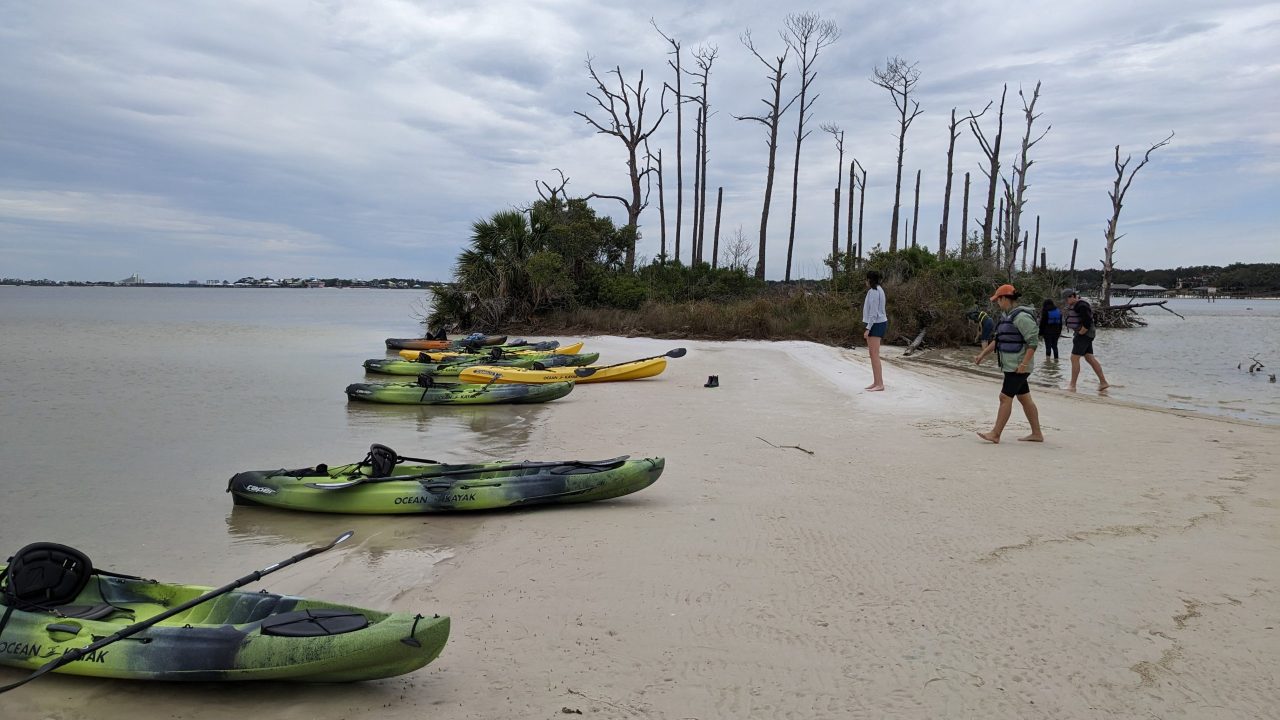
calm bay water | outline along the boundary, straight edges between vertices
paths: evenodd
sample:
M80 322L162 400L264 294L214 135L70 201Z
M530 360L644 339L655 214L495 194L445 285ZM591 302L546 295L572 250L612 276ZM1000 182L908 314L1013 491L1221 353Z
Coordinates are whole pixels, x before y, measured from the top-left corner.
M323 587L325 596L379 606L378 564L393 557L397 582L385 583L387 597L404 584L406 572L425 581L434 563L467 541L483 518L452 517L446 522L387 523L376 518L307 515L233 506L224 490L227 479L238 471L360 460L372 441L388 445L405 455L451 460L528 456L529 435L547 408L535 405L452 408L348 404L343 387L364 379L362 359L384 356L383 338L421 334L415 311L425 294L414 291L312 289L52 288L0 286L0 519L0 551L6 556L28 542L47 540L81 547L99 566L166 579L219 584L354 527L358 542L347 554L360 553L371 568L368 585ZM303 592L285 569L267 586Z
M1154 306L1137 310L1150 324L1145 328L1100 331L1094 349L1112 386L1106 393L1109 398L1152 406L1280 424L1280 383L1269 383L1268 375L1280 372L1280 300L1220 300L1211 304L1203 300L1172 299L1167 306L1186 318L1180 318ZM1064 387L1070 379L1070 337L1060 340L1061 361L1045 363L1043 351L1038 358L1033 380ZM972 351L941 352L945 362L972 368ZM1083 393L1096 393L1096 379L1088 366L1083 364L1078 389ZM1247 370L1254 355L1267 367L1261 372L1250 375Z

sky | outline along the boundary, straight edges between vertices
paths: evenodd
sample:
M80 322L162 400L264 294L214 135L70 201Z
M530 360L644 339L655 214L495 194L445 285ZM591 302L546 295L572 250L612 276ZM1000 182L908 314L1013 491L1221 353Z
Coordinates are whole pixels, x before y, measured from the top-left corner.
M606 2L583 0L495 0L477 4L375 0L26 2L0 3L0 277L113 281L136 273L152 283L271 277L409 277L446 281L475 220L537 200L536 183L567 175L571 195L624 194L629 189L623 144L594 131L574 110L595 115L587 57L603 72L616 67L634 84L643 70L652 118L664 83L675 83L667 45L650 20L690 52L701 46L719 49L709 82L708 246L717 187L724 187L721 245L739 229L754 243L758 233L767 159L764 127L733 116L758 114L769 91L766 69L739 41L747 29L766 58L781 53L785 10L778 3ZM815 2L791 7L836 22L841 34L816 59L811 118L802 148L793 276L820 277L830 245L838 156L822 122L843 128L846 162L855 157L868 172L863 244L888 244L896 162L896 112L888 93L869 79L891 56L917 63L920 113L907 133L902 200L904 218L912 215L915 171L922 171L919 243L936 250L942 211L950 112L979 111L1007 85L1005 159L1025 129L1020 96L1042 83L1033 134L1049 131L1032 150L1023 226L1039 231L1051 265L1067 265L1073 238L1080 238L1079 268L1100 266L1116 148L1138 160L1149 146L1175 132L1132 183L1121 214L1116 266L1149 268L1280 260L1280 3L1257 1L941 1L886 3ZM796 108L783 118L768 245L767 277L780 280L785 266L796 125ZM963 173L971 172L970 229L982 203L981 153L970 131L956 139L951 245L958 234ZM650 148L664 151L668 238L675 241L675 110L654 133ZM641 219L640 259L658 255L660 234L656 185ZM691 231L692 111L685 107L685 260ZM627 216L617 201L595 200L593 206L622 224ZM783 92L798 92L799 69L790 64ZM982 123L993 131L993 108Z

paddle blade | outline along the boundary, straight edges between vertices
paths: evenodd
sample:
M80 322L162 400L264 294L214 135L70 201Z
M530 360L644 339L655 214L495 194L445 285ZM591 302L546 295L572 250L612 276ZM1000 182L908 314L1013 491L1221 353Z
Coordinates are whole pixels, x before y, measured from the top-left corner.
M588 377L595 374L598 368L587 367L585 368L577 368L574 370L574 374L579 377Z
M531 367L531 369L544 371L548 369L544 363L540 362L534 362Z
M355 534L355 530L348 530L333 540L328 547L331 548L348 540Z
M666 357L675 358L682 357L687 354L687 350L684 348L677 348L670 351L665 354Z

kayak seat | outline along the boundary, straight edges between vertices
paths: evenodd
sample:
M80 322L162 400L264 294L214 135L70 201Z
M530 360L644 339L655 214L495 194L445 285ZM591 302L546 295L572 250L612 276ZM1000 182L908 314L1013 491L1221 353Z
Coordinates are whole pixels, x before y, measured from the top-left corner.
M92 605L62 606L49 611L60 617L87 620L101 620L118 611L133 615L132 611L126 608L122 608L106 603L101 603Z
M11 558L0 580L4 582L0 592L0 598L6 606L20 610L32 609L47 610L64 605L76 599L85 588L94 572L91 562L83 552L58 543L38 542L23 547Z

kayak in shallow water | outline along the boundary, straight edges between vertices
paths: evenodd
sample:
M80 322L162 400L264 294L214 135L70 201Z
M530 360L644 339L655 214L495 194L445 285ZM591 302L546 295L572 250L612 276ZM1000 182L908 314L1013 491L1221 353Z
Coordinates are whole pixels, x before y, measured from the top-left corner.
M580 383L591 383L634 380L652 377L661 374L668 364L664 357L639 360L610 366L552 369L548 370L501 367L486 365L464 368L459 375L459 381L469 383L484 383L493 382L499 384L554 383L570 380Z
M453 340L429 338L387 338L384 343L388 349L398 349L441 350L451 348L459 348L466 345L485 346L501 345L507 342L508 337L504 335L487 335L485 336L471 336Z
M377 403L427 405L468 405L510 403L539 403L557 399L568 395L574 388L574 382L569 381L538 386L528 385L506 385L495 383L474 384L470 383L442 384L431 382L429 377L420 376L418 383L357 383L348 385L345 391L349 399Z
M402 458L385 446L374 445L366 459L358 463L336 466L322 465L298 470L255 471L239 473L231 479L228 488L236 505L262 505L293 510L334 513L398 514L488 510L546 504L581 503L618 497L639 491L654 483L664 470L664 458L629 459L624 457L597 461L491 461L469 464L442 464L419 458Z
M157 623L56 668L54 672L103 678L170 681L218 681L279 680L322 682L360 681L397 676L425 666L440 654L449 636L449 617L384 612L319 600L261 592L229 591L163 619L159 616L211 591L208 587L161 582L100 571L80 551L50 542L23 547L0 572L12 570L5 587L6 619L0 639L0 665L31 670L147 620L158 619Z
M427 362L406 360L401 358L369 359L363 362L365 372L381 374L444 377L456 376L465 368L478 365L495 365L501 367L513 367L526 368L533 367L536 362L548 367L585 366L599 359L599 353L565 355L545 354L532 354L526 357L507 357L496 361L481 358L471 359L456 359L438 362Z
M493 356L491 348L488 352L465 352L457 350L428 351L420 350L401 350L397 353L406 360L425 362L437 362L455 359L484 358ZM580 353L585 343L580 341L569 345L542 350L538 349L517 347L502 347L498 348L500 356L505 357L516 356L556 354L566 355Z

